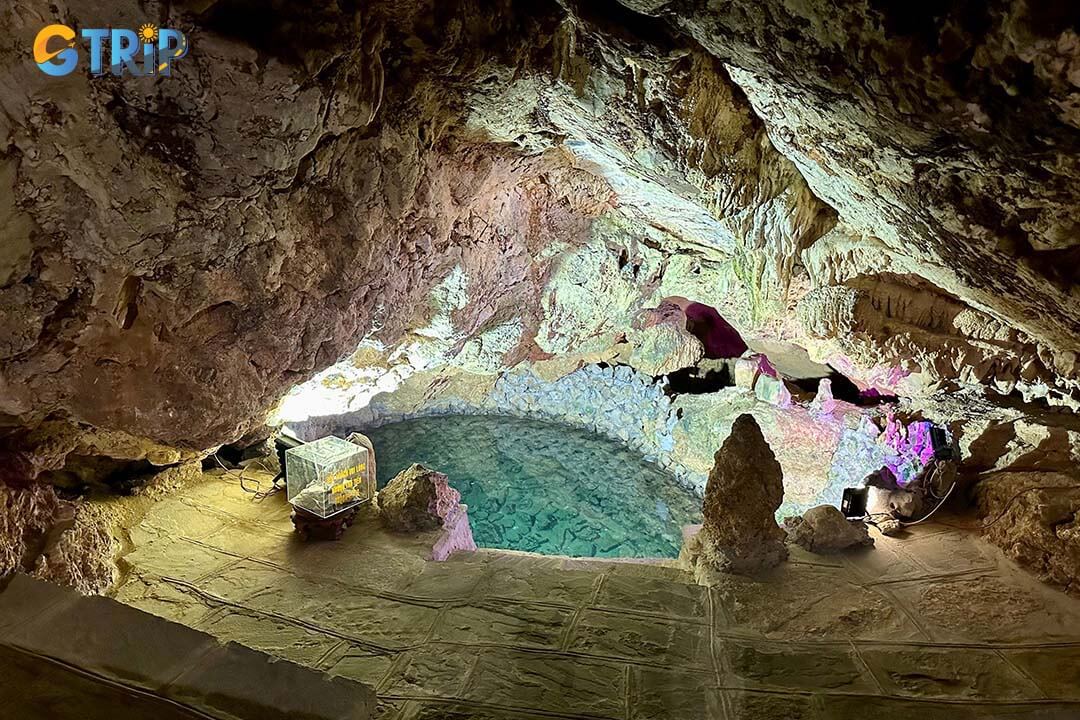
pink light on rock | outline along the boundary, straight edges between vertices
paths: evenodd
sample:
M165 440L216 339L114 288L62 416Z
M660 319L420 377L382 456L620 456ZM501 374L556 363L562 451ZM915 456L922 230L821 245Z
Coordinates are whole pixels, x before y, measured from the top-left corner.
M470 552L477 549L472 533L467 511L467 506L463 504L457 504L444 518L443 532L433 545L431 559L435 561L444 561L452 554L459 551Z
M435 492L429 504L429 512L442 519L443 532L433 546L431 560L444 561L453 553L459 551L475 551L476 547L467 512L467 506L460 502L461 496L459 491L450 486L446 475L438 474L434 481Z
M686 329L701 341L705 351L705 357L710 359L733 358L742 356L748 349L739 332L722 317L716 309L708 305L677 296L664 299L660 307L675 306L681 309L686 319Z

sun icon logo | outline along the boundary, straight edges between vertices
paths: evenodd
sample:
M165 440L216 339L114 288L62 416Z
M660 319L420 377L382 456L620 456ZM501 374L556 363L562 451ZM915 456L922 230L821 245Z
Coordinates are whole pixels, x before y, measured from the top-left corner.
M139 39L144 43L152 43L158 41L158 29L155 25L147 23L140 26L138 33Z

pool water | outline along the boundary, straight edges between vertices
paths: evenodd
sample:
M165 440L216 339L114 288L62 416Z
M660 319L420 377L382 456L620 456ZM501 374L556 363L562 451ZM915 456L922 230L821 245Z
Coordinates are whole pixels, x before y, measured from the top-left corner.
M539 421L495 416L446 416L405 421L366 431L375 446L379 488L415 461L446 474L465 502L477 546L581 557L677 557L680 548L682 525L700 522L702 500L678 484L671 475L612 440L585 431Z

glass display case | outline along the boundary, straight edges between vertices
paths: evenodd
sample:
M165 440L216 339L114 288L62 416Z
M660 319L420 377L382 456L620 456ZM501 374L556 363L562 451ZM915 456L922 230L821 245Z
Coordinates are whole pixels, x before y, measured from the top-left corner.
M287 498L294 507L322 518L328 518L373 498L376 491L376 480L370 466L368 449L337 437L329 436L285 451Z

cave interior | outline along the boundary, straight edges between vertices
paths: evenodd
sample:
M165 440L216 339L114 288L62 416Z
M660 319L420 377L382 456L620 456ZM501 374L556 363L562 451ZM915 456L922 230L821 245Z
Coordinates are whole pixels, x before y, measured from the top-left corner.
M1067 720L1080 714L1080 5L1049 0L833 3L823 0L119 0L115 3L10 0L0 17L0 395L0 705L21 719L733 720L926 717ZM96 27L113 62L96 66Z

